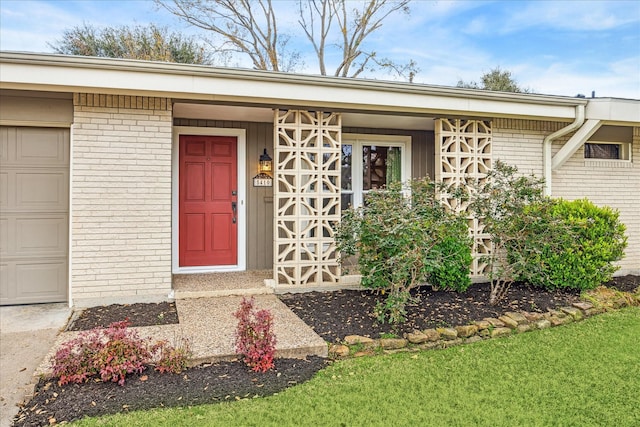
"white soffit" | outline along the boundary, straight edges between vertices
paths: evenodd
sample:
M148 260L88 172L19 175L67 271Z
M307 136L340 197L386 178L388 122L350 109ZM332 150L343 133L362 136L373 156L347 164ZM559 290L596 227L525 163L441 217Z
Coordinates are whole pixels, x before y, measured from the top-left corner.
M173 117L180 118L231 121L266 122L273 123L273 110L269 108L216 105L181 103L176 103L173 107ZM434 117L403 116L344 112L342 112L342 127L356 127L386 129L421 130L434 130Z
M213 105L201 104L175 103L173 106L173 116L177 118L212 120L233 121L265 122L272 123L274 114L272 109L266 108Z
M420 130L434 130L434 117L428 117L402 116L380 115L374 114L352 113L342 113L342 123L343 127L361 127L385 129Z

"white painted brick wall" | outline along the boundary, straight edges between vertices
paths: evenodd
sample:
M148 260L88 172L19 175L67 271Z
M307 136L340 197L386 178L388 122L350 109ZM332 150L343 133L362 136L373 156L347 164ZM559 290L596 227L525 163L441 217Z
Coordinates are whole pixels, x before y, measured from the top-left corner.
M640 127L635 127L634 132L631 157L631 162L592 160L584 160L583 149L579 149L559 170L554 172L552 178L554 196L572 200L586 197L593 202L599 205L607 205L620 210L620 219L627 226L628 244L626 251L626 256L620 263L622 269L640 273ZM553 151L559 150L561 144L554 144Z
M625 258L619 262L621 273L631 272L640 275L640 127L635 127L632 148L632 162L619 162L588 160L583 159L583 150L579 149L563 166L552 174L552 186L553 196L571 200L586 198L599 205L607 205L620 210L620 219L627 226L628 244ZM542 143L545 136L566 125L562 123L499 119L494 121L493 134L493 160L499 159L516 166L523 173L533 173L539 176L543 174L542 155ZM552 150L554 155L567 140L568 136L554 143Z
M171 103L167 99L83 94L74 94L72 206L72 265L71 284L74 303L81 305L90 305L117 300L124 302L157 300L166 297L171 290L171 162L172 124Z

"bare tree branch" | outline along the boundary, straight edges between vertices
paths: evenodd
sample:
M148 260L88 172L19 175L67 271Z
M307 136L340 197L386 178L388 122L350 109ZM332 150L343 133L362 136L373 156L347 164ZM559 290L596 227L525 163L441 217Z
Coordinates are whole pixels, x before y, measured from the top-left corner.
M288 71L297 64L299 56L296 52L290 52L287 56L279 52L285 48L289 37L282 37L278 32L276 15L271 0L155 0L157 4L184 21L194 26L214 33L222 37L223 42L218 51L227 51L231 50L247 55L257 69L280 71L282 62L290 64L281 71Z
M330 4L330 0L310 0L309 2L299 1L298 3L300 20L298 21L308 39L312 44L317 56L321 75L326 75L325 52L326 41L330 31L335 9ZM315 24L315 16L318 15L320 28L319 33L316 39ZM308 22L306 16L308 13Z
M408 5L410 0L395 1L383 0L369 0L362 9L347 9L351 4L344 0L333 0L332 2L342 37L342 42L343 62L336 68L335 76L348 77L350 69L356 62L359 57L364 56L355 73L350 76L355 77L364 70L371 57L375 56L375 52L367 53L360 49L363 42L370 34L380 28L384 19L396 11L409 12Z
M375 51L364 48L365 42L371 34L381 28L383 21L396 12L409 13L408 5L411 0L364 0L358 1L336 0L298 0L298 23L315 52L321 75L328 75L327 58L331 56L331 50L337 50L341 58L332 74L343 77L358 77L364 72L379 69L386 69L411 80L417 71L415 62L411 61L407 64L398 64L388 59L378 59ZM282 71L292 71L301 65L300 53L289 48L290 35L279 33L279 23L271 0L154 0L157 4L191 25L212 32L223 39L214 50L221 53L237 52L248 56L256 69ZM216 46L215 41L210 41L211 46Z

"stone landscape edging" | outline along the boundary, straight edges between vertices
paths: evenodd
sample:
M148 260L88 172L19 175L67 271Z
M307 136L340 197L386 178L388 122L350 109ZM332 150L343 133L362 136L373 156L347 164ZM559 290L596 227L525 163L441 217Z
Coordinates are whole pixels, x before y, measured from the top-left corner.
M569 306L549 310L545 313L534 313L523 311L509 311L496 318L485 318L466 325L442 328L433 328L404 334L403 338L373 338L357 335L346 336L340 344L329 344L329 357L340 359L370 355L446 348L458 345L465 344L537 330L545 329L579 321L595 315L629 306L640 306L640 288L633 294L626 292L617 292L615 299L608 299L604 297L599 297L597 291L586 295L590 302L584 299Z

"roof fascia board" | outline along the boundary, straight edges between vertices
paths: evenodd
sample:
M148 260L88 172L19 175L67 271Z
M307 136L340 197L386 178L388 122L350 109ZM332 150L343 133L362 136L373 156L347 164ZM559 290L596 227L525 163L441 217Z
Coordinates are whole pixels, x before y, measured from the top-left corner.
M620 99L603 98L599 99L593 99L588 102L586 109L586 118L605 121L611 123L617 122L621 124L630 123L640 124L640 102L634 100Z
M320 100L312 100L306 97L298 98L244 96L240 94L227 95L219 93L209 94L133 89L117 89L92 86L52 85L14 84L0 84L0 88L26 90L80 92L126 95L164 97L178 99L185 101L204 101L208 103L249 104L256 106L311 109L339 111L351 111L389 114L390 113L414 115L447 116L478 118L525 118L556 121L573 121L573 107L553 107L537 105L522 105L518 108L510 103L508 110L501 102L467 102L470 100L422 96L420 104L425 106L413 106L396 96L387 103L378 95L375 103L340 102L335 100L348 97L342 92L339 98Z
M493 92L403 83L313 76L260 71L216 68L202 66L125 60L0 52L0 72L2 87L17 89L59 90L139 94L143 92L151 95L198 100L236 102L240 101L279 105L286 104L328 108L357 108L362 110L449 114L453 112L479 116L512 117L523 116L547 118L554 120L573 119L575 105L588 103L585 99L539 95Z
M332 86L356 87L390 91L401 91L419 92L426 91L458 97L462 96L480 99L503 99L518 102L577 105L586 103L586 99L560 96L488 91L474 89L456 88L444 86L373 80L299 74L269 71L215 67L190 64L182 64L120 59L87 57L47 54L36 54L12 52L0 52L0 63L5 62L40 64L48 66L70 66L74 68L109 70L109 69L142 72L172 74L176 75L185 74L190 76L223 77L245 81L255 80L263 83L271 81L284 81L292 83Z

